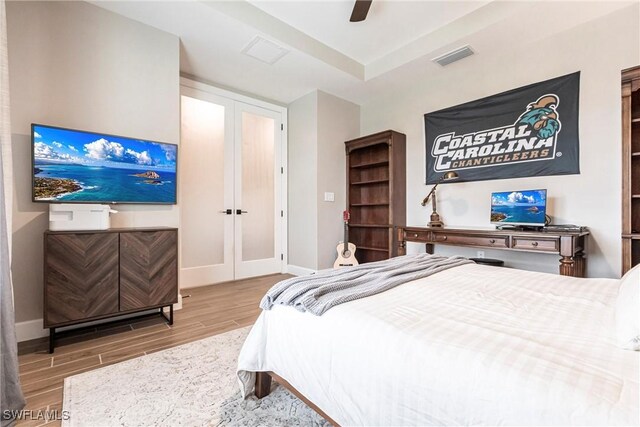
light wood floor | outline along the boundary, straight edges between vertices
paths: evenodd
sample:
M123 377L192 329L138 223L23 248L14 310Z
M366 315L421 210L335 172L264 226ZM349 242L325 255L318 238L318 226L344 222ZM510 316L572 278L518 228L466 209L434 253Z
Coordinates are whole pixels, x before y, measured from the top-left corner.
M114 325L101 327L59 338L56 342L55 353L47 353L47 339L42 339L19 344L20 379L27 401L26 409L36 411L57 411L61 414L64 378L129 359L190 342L253 324L261 311L257 305L265 293L274 283L291 276L285 275L273 275L196 288L182 290L183 308L174 313L174 325L170 327L159 316L139 321L126 320ZM59 421L45 422L41 420L21 420L19 426L60 425Z

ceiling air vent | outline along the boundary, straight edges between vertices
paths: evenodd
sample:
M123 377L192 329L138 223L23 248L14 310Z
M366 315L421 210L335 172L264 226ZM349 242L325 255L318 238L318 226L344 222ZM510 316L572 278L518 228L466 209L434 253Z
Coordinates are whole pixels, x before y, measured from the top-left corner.
M445 66L452 63L474 54L474 51L467 45L462 47L446 53L433 59L431 60L443 66Z
M272 65L289 52L289 50L271 41L265 39L257 35L249 44L242 49L242 53L266 63Z

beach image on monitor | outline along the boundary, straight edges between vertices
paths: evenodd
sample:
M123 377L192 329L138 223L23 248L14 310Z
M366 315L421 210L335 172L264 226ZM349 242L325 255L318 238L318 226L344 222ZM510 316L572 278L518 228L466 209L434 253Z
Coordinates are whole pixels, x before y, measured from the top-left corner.
M175 145L38 125L33 125L33 200L37 201L74 203L143 203L176 204L176 180L177 146Z
M526 191L517 191L492 193L491 210L491 222L497 223L539 224L543 225L545 222L546 206L546 190L528 190Z

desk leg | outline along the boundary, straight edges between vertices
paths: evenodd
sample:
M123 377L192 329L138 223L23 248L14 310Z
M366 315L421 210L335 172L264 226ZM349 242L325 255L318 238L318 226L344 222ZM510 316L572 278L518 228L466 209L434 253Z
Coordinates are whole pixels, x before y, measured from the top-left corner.
M586 262L582 252L578 252L580 253L576 253L574 257L564 256L560 259L560 263L559 270L560 275L576 277L585 277L585 264Z
M404 233L403 228L399 227L398 228L394 228L396 234L396 238L393 240L397 241L397 256L402 256L406 254L406 243L404 239Z
M430 254L434 254L434 244L428 243L425 245L426 251L426 253Z
M580 252L575 255L574 260L575 265L576 277L578 277L582 278L586 277L586 260L584 256L583 252Z
M398 244L397 251L397 256L401 256L406 255L406 246L404 241L400 241Z

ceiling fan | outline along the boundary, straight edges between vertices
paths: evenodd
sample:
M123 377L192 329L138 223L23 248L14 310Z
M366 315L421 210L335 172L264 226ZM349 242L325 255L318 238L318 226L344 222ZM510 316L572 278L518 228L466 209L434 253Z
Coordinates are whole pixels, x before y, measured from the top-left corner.
M350 18L350 22L360 22L365 20L372 2L372 0L355 0L355 4Z

